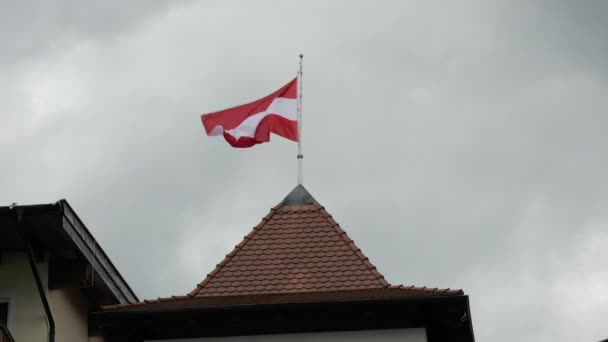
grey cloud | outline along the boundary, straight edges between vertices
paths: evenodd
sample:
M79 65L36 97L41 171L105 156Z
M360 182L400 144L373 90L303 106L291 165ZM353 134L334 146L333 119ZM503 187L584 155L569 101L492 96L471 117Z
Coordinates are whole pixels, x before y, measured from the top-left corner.
M0 133L1 199L6 203L50 202L66 196L140 296L144 298L187 293L295 184L295 144L273 136L272 143L246 150L229 149L223 141L205 138L197 114L248 101L274 90L295 75L298 52L305 52L304 109L305 184L392 283L462 288L470 295L477 340L539 341L598 340L607 336L602 319L608 311L608 302L601 289L608 284L603 246L606 240L608 189L604 181L608 160L605 153L608 104L606 77L605 3L499 2L436 3L432 2L267 2L128 2L106 2L97 9L79 2L60 2L54 6L22 2L18 9L3 3L0 40L9 51L0 57L2 118ZM14 27L33 18L34 25L14 36Z

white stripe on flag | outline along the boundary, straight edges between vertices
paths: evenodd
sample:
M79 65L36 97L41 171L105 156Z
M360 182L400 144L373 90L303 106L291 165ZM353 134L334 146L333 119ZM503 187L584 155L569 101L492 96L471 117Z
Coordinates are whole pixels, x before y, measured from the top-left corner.
M243 121L236 127L225 132L237 139L241 137L254 137L258 125L265 117L272 114L280 116L289 120L296 121L297 119L297 100L294 99L278 97L273 100L267 110L255 114L250 116ZM209 135L212 136L223 135L224 130L222 126L215 126Z

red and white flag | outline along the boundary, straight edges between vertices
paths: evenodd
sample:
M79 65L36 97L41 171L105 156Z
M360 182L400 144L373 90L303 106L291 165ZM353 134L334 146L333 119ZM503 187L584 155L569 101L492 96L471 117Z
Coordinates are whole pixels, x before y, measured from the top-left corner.
M201 115L202 122L208 136L216 136L223 135L226 141L233 147L250 147L256 144L270 141L270 132L294 141L298 141L297 126L297 77L275 92L254 102L211 113Z

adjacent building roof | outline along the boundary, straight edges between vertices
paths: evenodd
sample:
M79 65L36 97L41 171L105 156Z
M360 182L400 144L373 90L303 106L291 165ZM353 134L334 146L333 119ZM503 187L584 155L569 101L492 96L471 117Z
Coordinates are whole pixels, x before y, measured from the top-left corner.
M303 186L299 185L282 201L269 212L262 220L217 266L213 271L186 296L177 296L127 304L112 305L102 307L104 311L145 310L156 310L206 306L249 304L285 303L314 301L353 300L463 295L462 290L454 290L407 286L391 286L333 218L310 194Z
M54 203L49 204L0 206L0 251L15 252L21 252L25 249L17 229L24 229L25 233L39 255L45 255L48 251L49 261L49 289L60 288L67 285L71 286L86 287L92 298L91 304L99 303L104 304L137 302L138 298L90 232L66 200L62 199ZM22 223L18 228L16 215L21 215Z

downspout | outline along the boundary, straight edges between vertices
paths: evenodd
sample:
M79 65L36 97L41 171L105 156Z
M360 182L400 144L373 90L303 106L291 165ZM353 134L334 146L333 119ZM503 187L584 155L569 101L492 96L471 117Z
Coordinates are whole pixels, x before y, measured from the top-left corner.
M21 225L23 217L24 207L19 207L14 204L9 208L15 210L16 226L17 232L25 246L29 262L37 287L44 309L49 326L48 337L48 342L55 342L55 324L49 304L46 295L38 270L36 265L33 251L25 232Z

